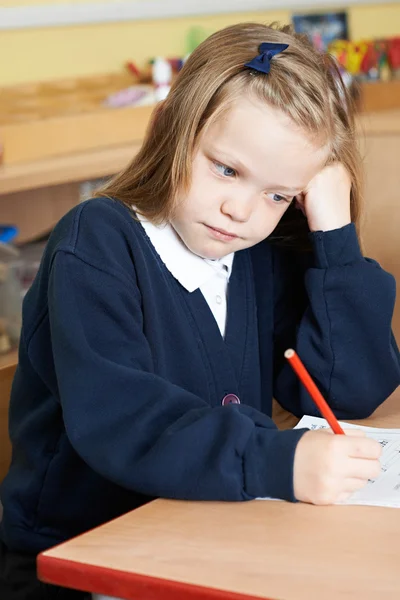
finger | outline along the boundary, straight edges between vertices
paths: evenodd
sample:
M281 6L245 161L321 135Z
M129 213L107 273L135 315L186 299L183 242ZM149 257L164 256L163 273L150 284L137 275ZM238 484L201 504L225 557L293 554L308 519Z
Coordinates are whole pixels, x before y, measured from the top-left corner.
M371 479L376 479L381 473L381 466L379 460L367 459L362 459L350 458L348 464L347 477L350 478L360 479L364 481Z
M344 482L344 490L338 495L337 502L344 502L356 492L364 488L368 484L368 480L366 480L355 478L347 478Z
M368 481L368 480L361 479L357 478L347 478L344 483L344 492L342 492L347 494L351 494L363 488L367 485Z
M346 436L348 444L347 449L349 456L355 458L374 459L378 459L381 455L382 451L382 447L377 441L367 437L353 436Z
M352 492L343 492L339 494L337 499L336 502L343 502L347 500L352 494Z

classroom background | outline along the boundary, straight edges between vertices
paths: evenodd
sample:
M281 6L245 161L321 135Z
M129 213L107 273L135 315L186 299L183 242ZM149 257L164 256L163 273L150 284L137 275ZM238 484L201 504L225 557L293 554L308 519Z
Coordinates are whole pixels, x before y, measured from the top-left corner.
M97 186L125 166L140 146L151 113L156 102L164 97L188 54L211 33L227 25L242 21L293 23L296 29L307 34L318 48L327 49L338 58L346 84L350 87L358 106L358 132L365 165L365 218L363 240L365 254L375 258L400 281L399 239L400 139L400 3L323 0L201 0L68 0L2 0L0 6L0 482L9 463L7 424L9 390L16 365L22 300L35 275L49 232L62 215L79 202L89 197ZM394 319L394 331L400 339L400 305L398 301Z

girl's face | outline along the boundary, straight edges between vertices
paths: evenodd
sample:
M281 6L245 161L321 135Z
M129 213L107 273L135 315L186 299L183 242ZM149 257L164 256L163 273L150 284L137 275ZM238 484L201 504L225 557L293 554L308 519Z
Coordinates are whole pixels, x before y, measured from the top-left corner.
M236 251L253 246L270 235L296 195L301 193L314 176L322 169L328 159L328 149L314 143L283 113L254 99L243 98L233 104L231 110L209 127L200 137L193 162L190 192L179 198L171 224L187 247L195 254L205 258L217 259Z

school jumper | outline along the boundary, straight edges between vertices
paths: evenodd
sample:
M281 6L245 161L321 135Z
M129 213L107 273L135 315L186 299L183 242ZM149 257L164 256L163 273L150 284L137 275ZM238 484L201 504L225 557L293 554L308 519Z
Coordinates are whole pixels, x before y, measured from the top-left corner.
M24 301L19 362L12 389L10 409L10 434L13 446L12 463L1 490L4 513L0 531L3 542L13 551L35 553L111 519L157 497L202 500L242 501L261 496L275 496L293 501L293 462L296 446L305 430L278 431L270 417L273 396L287 409L298 416L318 412L282 355L286 348L295 347L338 418L367 417L400 383L399 352L390 330L396 290L394 279L374 261L362 257L353 224L334 231L311 233L313 252L304 254L280 248L265 240L252 248L235 253L229 284L225 334L224 338L200 289L190 292L175 279L160 258L142 225L125 206L115 200L100 198L79 204L60 221L49 239L38 275ZM232 394L240 398L240 403L226 403Z

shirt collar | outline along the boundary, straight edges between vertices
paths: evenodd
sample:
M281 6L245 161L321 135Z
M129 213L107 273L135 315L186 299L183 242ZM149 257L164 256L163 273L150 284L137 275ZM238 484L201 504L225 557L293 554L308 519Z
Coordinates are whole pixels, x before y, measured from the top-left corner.
M153 224L142 216L136 213L139 220L158 254L165 265L170 272L187 291L192 292L199 288L218 272L225 268L227 272L227 280L231 276L234 254L233 252L220 259L214 260L204 259L191 252L182 241L174 229L170 224L159 226Z

